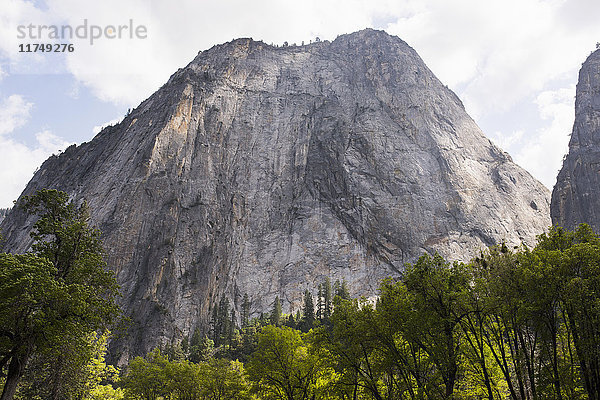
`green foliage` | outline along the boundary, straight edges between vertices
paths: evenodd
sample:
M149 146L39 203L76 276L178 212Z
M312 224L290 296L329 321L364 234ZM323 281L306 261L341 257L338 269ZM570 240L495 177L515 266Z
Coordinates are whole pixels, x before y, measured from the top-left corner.
M242 400L249 399L249 385L244 374L243 364L235 361L212 359L208 362L194 363L184 360L176 360L172 361L156 348L144 358L139 357L130 362L127 373L122 379L125 399L139 400L173 399L171 400L206 399L216 400L237 399Z
M196 329L192 337L190 345L189 356L189 360L196 363L210 360L214 356L215 352L214 341L209 338L205 334L203 337L199 329Z
M303 313L302 319L299 324L300 329L304 332L307 332L314 327L316 319L315 312L315 307L313 297L310 291L306 290L304 294L304 298Z
M230 308L229 300L225 297L222 297L217 306L213 306L213 312L211 324L212 328L212 338L216 347L226 344L230 346L235 329L235 311Z
M278 295L276 297L273 304L273 308L271 313L270 320L271 325L277 326L281 326L282 310L281 303Z
M245 328L249 325L250 321L250 313L251 303L247 294L246 292L243 297L242 307L241 322L242 328Z
M54 190L42 190L31 196L26 196L19 205L29 214L39 216L31 235L34 240L33 252L23 255L0 254L0 369L7 374L2 396L2 400L12 398L29 362L34 359L38 365L52 366L55 377L51 383L55 394L58 389L58 375L76 365L85 366L86 356L93 353L89 336L95 332L106 330L120 313L116 303L118 288L113 273L106 270L98 231L87 226L88 216L86 206L76 207L65 193Z
M109 335L107 331L103 336L92 333L85 338L84 345L76 346L72 343L64 343L60 348L56 348L47 354L36 354L30 361L18 392L18 397L26 399L37 398L83 399L92 398L97 393L113 393L116 397L120 391L113 390L110 383L118 381L118 371L115 367L106 364L105 359Z
M469 264L449 263L438 255L425 255L412 265L407 265L401 279L383 281L377 302L361 299L349 299L342 284L337 283L329 290L327 280L319 285L316 312L311 292L305 291L303 313L294 317L281 314L275 302L270 318L247 320L239 338L212 350L205 352L204 362L170 361L165 358L148 383L159 381L162 398L224 398L219 385L225 382L243 382L234 392L246 397L250 386L255 399L419 399L486 399L491 400L598 399L598 368L600 357L600 241L586 225L573 232L555 228L540 236L537 247L510 249L503 244L483 252ZM247 374L238 361L236 379L227 378L229 361L216 357L239 357L247 361ZM188 381L211 390L211 397L205 397L207 392L182 394L176 388L186 388ZM193 334L190 349L202 343L199 334ZM168 368L169 363L189 363ZM230 392L224 397L235 398Z
M265 326L258 335L258 345L248 364L248 375L253 382L255 392L265 399L285 399L289 400L310 399L316 397L318 393L318 383L326 371L323 367L323 359L316 354L310 346L304 343L301 333L288 327Z
M239 330L235 310L225 296L212 306L211 331L206 334L197 328L189 340L174 343L131 361L120 382L115 369L105 364L106 336L99 335L115 317L116 285L111 273L105 272L97 232L87 227L86 206L75 207L62 192L44 191L24 201L26 211L40 215L34 234L34 252L23 255L0 254L0 365L7 375L4 398L10 398L14 377L24 376L17 398L112 399L311 399L415 399L486 399L491 400L600 399L600 239L584 224L573 233L557 227L540 236L536 248L509 248L504 244L486 250L468 264L446 262L440 255L425 255L406 268L401 278L382 282L377 300L350 299L346 283L324 281L317 287L316 304L310 291L305 290L302 312L284 316L278 296L270 313L251 320L249 296L243 295Z
M335 372L335 378L330 383L330 392L337 398L385 398L384 378L385 372L378 339L379 331L376 327L376 318L374 309L367 301L347 300L337 296L334 301L334 310L332 316L332 329L321 327L314 336L314 345L326 352L329 365Z
M127 374L122 380L125 395L125 399L143 399L154 400L167 393L165 385L167 378L167 371L168 359L160 353L158 349L150 353L144 358L138 357L131 361L127 369Z
M350 296L346 281L344 280L341 281L337 280L334 285L334 290L335 296L337 296L341 298L346 300L350 299Z

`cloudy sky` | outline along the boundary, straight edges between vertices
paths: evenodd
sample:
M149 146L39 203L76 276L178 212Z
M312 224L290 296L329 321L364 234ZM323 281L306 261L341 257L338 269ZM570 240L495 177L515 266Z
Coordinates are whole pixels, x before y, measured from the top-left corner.
M399 36L414 48L438 77L459 95L471 115L491 139L511 154L514 160L551 189L566 150L574 116L575 86L580 65L600 41L600 0L318 0L222 0L218 1L192 0L0 0L0 207L10 207L44 159L71 144L89 141L103 125L116 121L162 85L172 73L192 60L197 52L238 37L250 37L270 43L307 43L317 37L332 41L337 35L371 27ZM48 31L43 31L43 40L37 39L37 25L80 26L87 20L88 38L57 41L48 37ZM104 28L121 25L144 26L146 37L130 37L125 30L121 38L100 38L90 44L90 25ZM73 43L73 53L19 53L20 45L40 43ZM34 25L33 37L20 38L18 27Z

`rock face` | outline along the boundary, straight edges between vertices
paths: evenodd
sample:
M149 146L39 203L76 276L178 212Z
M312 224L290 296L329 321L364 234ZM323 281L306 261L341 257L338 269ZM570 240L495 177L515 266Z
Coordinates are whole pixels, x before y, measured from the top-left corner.
M176 339L208 323L209 307L224 295L239 309L244 292L251 297L254 313L270 309L276 294L282 299L284 311L299 310L303 290L314 290L325 278L346 280L353 295L374 295L382 278L395 275L424 252L437 251L448 258L466 260L486 246L501 242L534 244L535 236L549 227L549 191L488 140L465 111L461 101L434 76L412 48L398 38L379 31L365 30L328 42L278 48L248 39L238 39L200 53L188 66L177 71L166 84L116 126L106 128L92 140L46 161L26 188L24 195L45 187L58 188L89 202L94 223L102 230L109 263L122 287L124 308L133 321L129 337L118 343L123 358L144 352L159 343ZM33 221L13 211L1 225L10 251L25 251L29 245L28 228Z
M563 162L563 166L557 177L557 182L552 192L551 214L553 224L573 229L581 223L588 223L596 232L600 232L600 49L590 55L581 68L576 92L575 113L575 121L569 145L569 151Z

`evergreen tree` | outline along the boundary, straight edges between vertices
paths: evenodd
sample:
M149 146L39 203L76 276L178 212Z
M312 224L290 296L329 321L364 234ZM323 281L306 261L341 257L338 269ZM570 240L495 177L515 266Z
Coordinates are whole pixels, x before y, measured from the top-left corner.
M194 332L190 345L190 350L189 361L196 363L209 361L212 358L215 351L214 346L214 341L207 336L203 336L198 328Z
M229 301L224 295L219 302L218 306L213 309L212 325L213 327L213 339L217 347L224 343L228 342L229 334L231 323L231 319Z
M296 329L296 321L293 313L290 313L290 314L285 321L284 325L293 329Z
M323 286L324 285L320 284L318 285L317 304L316 315L316 319L320 321L323 319L324 312L323 295Z
M241 324L242 328L246 328L249 325L250 321L250 313L251 303L250 301L247 293L245 293L243 297L242 307Z
M183 350L182 345L180 342L173 342L175 343L171 343L166 346L164 352L165 356L167 356L169 360L176 361L180 361L186 359L185 354Z
M120 313L116 303L118 287L113 273L106 270L99 232L88 226L89 215L86 203L79 207L69 200L68 194L54 190L43 189L30 196L25 196L18 206L28 214L39 216L31 236L33 240L32 252L22 255L0 254L0 372L7 373L1 400L12 399L29 361L39 356L45 359L44 365L61 364L78 363L81 355L87 353L91 345L88 337L95 332L104 332ZM52 387L56 387L57 380L52 380Z
M228 333L227 331L228 339L228 345L231 350L231 348L233 343L233 339L236 328L236 315L235 310L236 309L232 308L230 317L228 325Z
M196 328L193 333L189 344L188 359L191 361L196 363L202 361L201 349L202 345L203 336L200 329Z
M335 296L338 296L343 299L348 300L350 299L350 296L346 281L344 280L341 281L337 280L336 281L334 286Z
M212 314L211 325L212 335L212 339L215 343L216 342L218 341L218 337L220 333L219 328L219 320L218 307L217 307L213 305Z
M278 295L275 299L274 302L273 307L270 318L270 323L275 326L280 326L281 324L282 310L281 303Z
M313 297L311 293L306 289L304 296L303 317L301 325L301 331L307 332L314 327L315 321L315 313Z
M187 335L182 339L181 346L182 350L186 360L189 356L190 344L189 336Z
M325 281L322 286L323 286L322 295L323 293L323 307L322 318L327 321L331 317L332 309L332 289L330 279L327 277Z

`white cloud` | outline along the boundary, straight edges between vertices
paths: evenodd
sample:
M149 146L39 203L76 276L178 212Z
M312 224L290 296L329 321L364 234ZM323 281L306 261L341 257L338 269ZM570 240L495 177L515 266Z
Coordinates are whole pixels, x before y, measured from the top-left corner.
M600 27L589 15L598 15L598 0L494 0L483 2L476 0L439 1L347 0L284 2L278 0L210 2L183 0L174 5L160 0L107 0L100 2L73 0L47 0L47 11L42 12L24 0L9 0L11 21L41 20L78 26L87 18L89 23L102 26L128 23L130 19L147 27L147 39L100 39L92 46L85 40L75 40L75 52L66 55L65 67L98 97L122 106L134 106L153 92L175 71L189 62L198 51L238 37L252 37L275 43L308 41L317 36L326 39L374 25L385 25L388 32L399 35L417 50L443 82L456 90L475 117L500 109L505 110L535 91L544 90L547 81L575 72L584 55L595 43ZM3 31L12 38L15 34L5 27ZM583 23L574 24L579 17Z
M61 149L65 149L70 144L46 130L35 134L35 145L31 147L14 139L10 135L15 130L25 125L28 121L33 104L28 102L18 95L12 95L0 101L0 181L3 189L0 193L0 207L11 207L12 203L19 195L33 175L35 170L52 154Z
M52 9L42 10L36 7L34 2L22 0L3 0L0 9L0 55L8 61L8 71L12 73L27 74L52 73L64 73L64 62L62 62L62 56L57 53L35 53L19 52L19 45L33 42L30 40L24 40L17 37L18 32L16 28L20 25L36 24L46 25L60 21L60 18L54 13Z
M547 89L548 84L554 80L567 77L572 81L576 80L577 69L600 35L600 26L596 23L581 24L574 33L571 27L572 16L564 13L569 1L517 0L487 1L459 0L451 2L427 1L424 11L389 26L387 30L402 37L415 47L435 73L446 83L457 91L471 114L476 118L483 115L508 110L522 100L539 91ZM599 1L579 1L577 16L587 13L598 16Z
M50 155L71 145L48 131L43 131L36 134L36 145L31 147L10 138L0 137L0 179L3 189L0 193L0 207L11 207L14 200L16 200L36 170Z
M125 107L134 107L167 80L170 75L193 59L197 51L240 37L249 37L275 43L309 41L317 36L330 40L341 34L373 26L382 27L406 41L417 50L431 69L460 96L469 112L476 120L497 115L496 120L526 118L522 125L529 126L534 119L540 125L528 130L500 125L492 127L491 132L512 132L505 138L491 134L513 157L548 186L562 157L566 135L563 102L551 100L560 114L544 121L539 115L523 116L518 113L519 105L536 98L540 114L545 109L543 93L567 91L576 80L578 68L600 37L600 26L596 18L600 13L600 3L596 0L459 0L450 2L439 0L308 0L301 2L266 0L255 2L232 0L217 2L182 0L175 4L161 0L106 0L101 2L74 0L46 0L47 6L42 11L26 0L5 0L0 13L0 51L15 50L15 23L46 23L80 25L86 17L90 24L104 25L129 23L129 19L148 28L148 39L99 40L92 47L85 41L75 41L75 51L64 56L59 66L69 72L98 98ZM29 73L52 67L41 56L26 63L19 59L15 66ZM536 161L555 157L548 163Z
M558 172L562 165L562 159L568 149L569 134L572 130L574 118L574 105L575 85L568 88L563 88L551 91L545 91L539 94L535 101L539 115L545 124L533 134L526 137L520 131L509 135L496 134L500 139L499 145L507 149L513 156L515 161L526 169L550 189L554 186Z
M494 142L498 146L503 149L509 151L515 146L520 144L523 138L524 134L524 130L517 130L509 134L506 134L502 132L497 131L490 135L490 137Z
M303 2L284 2L273 0L251 3L244 0L234 0L226 2L199 2L189 0L178 2L176 7L163 1L147 1L135 0L125 3L119 0L107 0L101 3L90 3L73 0L48 0L49 7L58 15L64 16L70 24L80 24L84 17L92 15L94 23L100 25L128 23L130 18L137 24L146 25L148 32L147 39L102 40L90 46L83 42L75 44L77 50L67 56L67 68L99 98L121 105L134 106L158 89L177 69L184 66L194 58L199 50L240 37L249 37L275 43L308 41L318 36L322 38L334 38L337 34L349 32L364 28L372 23L366 0L353 0L326 2L314 0Z
M117 124L123 120L123 117L118 117L102 124L93 127L92 132L94 136L98 134L101 130L108 126L111 126Z
M21 95L12 95L7 98L3 99L0 105L0 135L7 134L24 125L30 117L30 112L33 106L33 104L27 101Z

